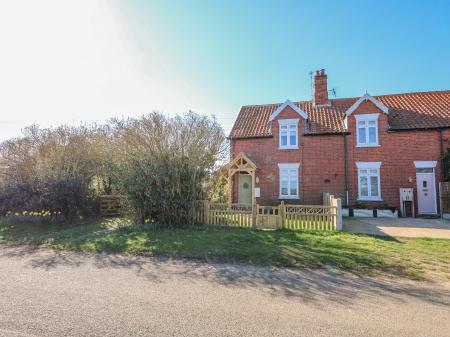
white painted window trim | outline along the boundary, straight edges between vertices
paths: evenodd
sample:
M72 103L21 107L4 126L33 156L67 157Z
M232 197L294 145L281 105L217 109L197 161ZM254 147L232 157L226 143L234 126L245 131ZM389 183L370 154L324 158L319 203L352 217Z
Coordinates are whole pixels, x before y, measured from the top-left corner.
M278 119L279 127L279 148L280 150L291 149L298 149L299 147L299 140L298 133L299 135L298 129L299 119L280 119L279 121ZM283 146L281 143L281 127L286 125L287 129L287 141L288 145ZM295 125L295 129L296 135L295 133L296 139L296 144L290 144L289 126L292 126L290 125Z
M282 104L282 105L271 114L269 118L269 122L273 121L285 108L289 106L291 108L302 117L306 120L308 117L307 113L302 110L299 108L293 103L288 99Z
M360 169L380 169L382 162L356 162L357 168Z
M371 102L383 112L387 114L389 113L389 109L382 103L366 92L366 93L357 100L346 112L346 116L350 116L363 102L367 100Z
M416 168L436 168L437 162L438 161L414 161L414 164Z
M279 199L299 199L299 168L300 164L298 163L280 163L278 164L279 170ZM281 175L282 170L296 170L296 175L297 187L296 185L297 194L295 195L283 195L281 194L282 184L282 173ZM288 191L290 194L290 181L288 181Z
M382 201L381 194L381 175L380 168L382 163L380 162L356 162L356 165L358 169L358 173L357 177L358 181L358 200L363 201ZM379 196L371 197L373 196L361 196L360 175L360 170L376 170L378 171L377 175L378 179L377 178ZM370 193L370 184L370 179L368 179L368 192ZM370 174L367 175L370 176Z
M354 115L356 122L356 147L379 147L379 127L378 125L379 113L375 113L371 114ZM369 129L368 122L370 121L375 121L376 123L375 128L376 126L376 142L374 143L369 143ZM359 128L358 124L361 120L367 123L365 127L366 131L366 143L359 143Z

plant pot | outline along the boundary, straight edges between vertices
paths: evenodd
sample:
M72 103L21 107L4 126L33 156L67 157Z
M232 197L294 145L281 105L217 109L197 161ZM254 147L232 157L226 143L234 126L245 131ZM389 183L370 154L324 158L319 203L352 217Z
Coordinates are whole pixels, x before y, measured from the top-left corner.
M373 210L371 209L354 209L354 217L368 217L372 218L373 216Z

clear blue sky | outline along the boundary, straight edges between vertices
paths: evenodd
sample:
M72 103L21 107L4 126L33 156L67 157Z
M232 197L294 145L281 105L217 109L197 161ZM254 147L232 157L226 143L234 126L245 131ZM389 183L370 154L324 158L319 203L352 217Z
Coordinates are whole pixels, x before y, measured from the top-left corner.
M231 1L170 1L152 2L141 0L132 4L142 21L148 21L147 29L155 29L171 50L171 54L178 69L206 89L210 95L221 101L221 106L232 109L228 112L232 118L240 105L279 102L289 98L293 100L310 98L309 71L325 67L329 76L329 87L336 87L338 97L360 96L366 89L373 94L450 89L450 1Z
M215 114L228 133L241 105L281 102L286 99L301 100L310 98L309 72L324 67L329 75L329 87L337 89L337 97L359 96L367 90L373 95L403 92L450 89L450 1L211 1L81 0L63 5L58 0L43 0L39 2L31 1L24 8L14 2L4 2L0 7L0 41L4 47L0 62L2 99L0 103L0 139L17 134L20 128L33 122L45 125L86 120L101 121L112 116L135 115L154 110L176 113L190 109L204 113Z

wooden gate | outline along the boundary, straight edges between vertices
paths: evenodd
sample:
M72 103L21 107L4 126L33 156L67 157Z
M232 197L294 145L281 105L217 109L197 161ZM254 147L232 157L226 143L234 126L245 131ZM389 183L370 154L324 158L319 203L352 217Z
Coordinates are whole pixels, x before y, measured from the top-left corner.
M102 216L114 216L123 215L131 213L131 207L126 197L121 195L100 195L99 200L100 212Z
M282 227L282 221L281 206L261 206L257 205L256 224L256 228L261 229L277 229Z
M450 182L440 182L439 185L441 214L442 217L444 213L446 213L444 214L450 213Z

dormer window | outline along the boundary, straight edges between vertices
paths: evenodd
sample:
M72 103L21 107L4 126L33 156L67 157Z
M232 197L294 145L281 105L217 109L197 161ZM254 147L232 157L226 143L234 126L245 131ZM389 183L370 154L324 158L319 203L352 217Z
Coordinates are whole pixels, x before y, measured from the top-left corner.
M298 127L299 119L282 119L278 120L279 126L279 149L298 149Z
M371 114L355 115L356 122L357 146L360 147L370 147L379 146L378 135L378 123L379 113Z

